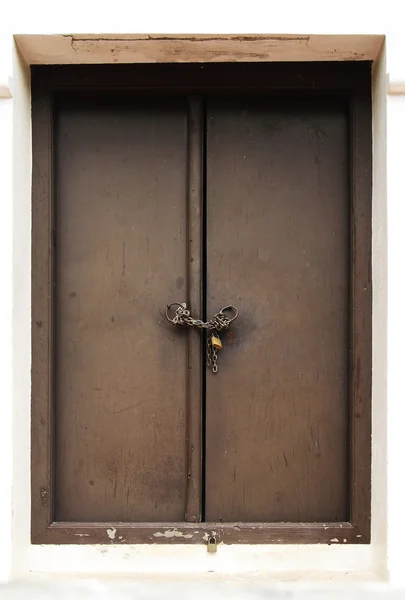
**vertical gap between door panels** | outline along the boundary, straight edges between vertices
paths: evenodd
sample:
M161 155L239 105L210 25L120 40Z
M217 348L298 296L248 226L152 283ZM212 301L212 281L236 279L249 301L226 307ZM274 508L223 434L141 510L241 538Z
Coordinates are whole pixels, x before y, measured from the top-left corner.
M207 284L207 103L205 98L203 99L202 132L202 289L202 302L203 320L207 321L207 297L208 293ZM202 470L201 481L201 521L205 523L206 487L206 411L207 406L206 397L206 377L207 373L206 362L206 354L207 334L203 329L201 338L202 350L202 401L201 405L202 409L202 438L201 442L202 448L202 457L201 466Z

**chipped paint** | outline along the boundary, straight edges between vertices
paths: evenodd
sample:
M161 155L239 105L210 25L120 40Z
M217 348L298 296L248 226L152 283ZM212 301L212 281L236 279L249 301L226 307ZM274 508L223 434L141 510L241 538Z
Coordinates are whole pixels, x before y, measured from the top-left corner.
M45 507L48 506L48 502L49 492L48 488L45 486L44 486L40 488L40 497L41 505Z
M117 530L113 527L106 530L108 537L112 540L114 540L115 539Z
M171 529L173 530L169 530L162 532L157 532L152 535L155 537L164 537L169 538L178 537L190 539L194 536L193 535L192 533L186 534L184 534L176 529Z
M262 34L247 35L221 34L189 35L185 34L161 35L135 34L131 35L103 34L92 34L78 35L66 34L50 36L44 35L29 36L16 34L15 39L19 48L28 64L126 63L225 62L266 62L274 60L290 61L333 60L375 60L384 42L384 35L347 35L343 36ZM4 87L8 90L8 81Z
M91 535L88 533L76 533L73 535L80 537L88 537Z
M213 532L208 532L204 533L203 538L204 541L208 542L209 538L212 536L216 537L218 534L219 533L215 530L211 531ZM218 540L217 543L219 543Z
M329 541L335 543L339 543L339 542L338 538L333 538Z

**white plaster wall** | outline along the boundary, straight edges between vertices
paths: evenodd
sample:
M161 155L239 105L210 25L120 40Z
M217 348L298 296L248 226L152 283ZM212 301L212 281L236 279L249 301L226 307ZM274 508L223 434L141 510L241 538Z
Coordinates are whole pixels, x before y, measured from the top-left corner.
M13 218L12 241L13 263L13 368L12 379L13 383L12 424L13 451L12 455L13 477L12 497L13 507L12 563L12 572L22 574L29 569L26 558L29 541L30 515L30 416L31 316L27 310L31 303L31 282L29 274L31 269L31 142L31 105L29 67L22 62L14 48L12 89L13 95L13 137L12 152L13 168L11 173L13 185L12 212Z
M12 253L12 183L10 174L12 169L12 157L10 145L12 138L12 99L0 99L0 179L2 204L1 208L0 231L0 279L2 283L2 289L0 293L0 313L2 317L2 334L0 338L0 370L1 392L1 439L0 443L1 463L1 473L0 514L4 515L2 522L3 533L0 548L0 580L6 577L11 567L11 541L12 531L11 527L12 505L12 388L12 269L13 262Z
M10 76L13 99L0 99L0 172L2 211L0 222L0 269L2 285L0 304L3 325L0 340L0 376L2 395L0 454L2 458L0 509L2 524L0 578L7 579L11 569L14 577L24 577L34 572L97 573L172 572L267 572L269 576L316 578L348 573L369 578L383 576L387 567L392 585L405 586L404 552L405 524L402 514L405 501L403 478L405 403L402 382L403 342L405 338L404 303L404 245L405 192L403 180L405 148L405 95L386 96L388 71L391 95L405 92L405 44L398 1L390 0L384 2L343 0L333 5L320 0L292 0L283 3L250 1L246 3L206 0L202 3L151 1L147 3L116 2L112 4L72 0L68 3L40 0L25 5L17 0L7 6L8 14L0 17L0 95L6 94ZM221 549L210 563L205 548L183 546L171 547L54 547L29 546L30 274L30 118L29 83L25 67L13 48L13 34L108 33L134 33L260 33L283 34L382 34L387 35L386 50L374 72L374 124L373 266L374 270L373 449L372 545L368 546L317 546L229 547ZM387 394L386 350L387 344L389 361ZM11 321L13 325L14 350L11 345ZM388 264L387 259L387 222L388 226ZM388 438L388 470L386 447Z
M389 280L388 295L388 444L388 546L389 569L393 578L405 584L405 549L404 545L405 535L404 517L405 497L404 469L405 448L403 427L405 422L404 371L404 349L405 321L404 317L405 297L404 259L405 255L404 235L405 207L404 167L405 147L405 96L389 96L387 110L387 176L388 220L388 276Z

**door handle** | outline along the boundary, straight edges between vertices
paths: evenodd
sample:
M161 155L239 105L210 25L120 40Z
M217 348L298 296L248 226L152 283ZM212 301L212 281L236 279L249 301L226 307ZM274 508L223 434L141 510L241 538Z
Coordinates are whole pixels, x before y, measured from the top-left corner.
M228 305L222 308L211 320L205 321L193 317L190 310L187 307L186 303L181 303L175 302L166 306L166 317L170 323L176 325L193 327L210 332L207 336L207 349L206 360L207 366L211 367L212 372L215 373L218 371L217 359L218 361L218 350L224 348L219 333L229 328L231 324L238 316L238 309L232 305ZM169 314L174 311L173 317ZM225 313L231 313L230 315Z

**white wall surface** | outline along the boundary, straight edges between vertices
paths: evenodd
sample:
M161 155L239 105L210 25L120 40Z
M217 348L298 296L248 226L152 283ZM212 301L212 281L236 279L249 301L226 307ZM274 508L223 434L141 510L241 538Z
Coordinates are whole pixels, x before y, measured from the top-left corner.
M17 0L0 9L0 170L2 212L0 222L0 313L3 319L0 341L0 376L2 395L0 454L2 458L0 506L2 521L0 549L0 578L26 577L32 573L172 573L216 571L220 573L268 573L269 578L285 577L314 579L339 577L372 579L389 573L391 584L405 587L405 521L403 514L405 503L404 467L405 449L405 400L403 392L405 323L404 317L405 193L405 90L405 38L399 0L387 2L346 0L334 4L319 0L279 2L252 0L246 3L232 1L172 2L153 0L149 2L62 2L43 0L24 4ZM373 357L373 457L372 542L370 546L302 546L226 547L219 550L213 561L209 561L205 548L184 546L168 547L65 546L61 547L29 546L30 285L30 178L31 148L29 80L25 63L14 49L13 34L81 34L171 33L360 34L382 34L386 36L386 63L384 52L374 70L373 113L374 156L373 225L374 352ZM10 87L12 99L1 98L7 95ZM387 343L389 364L386 371Z

